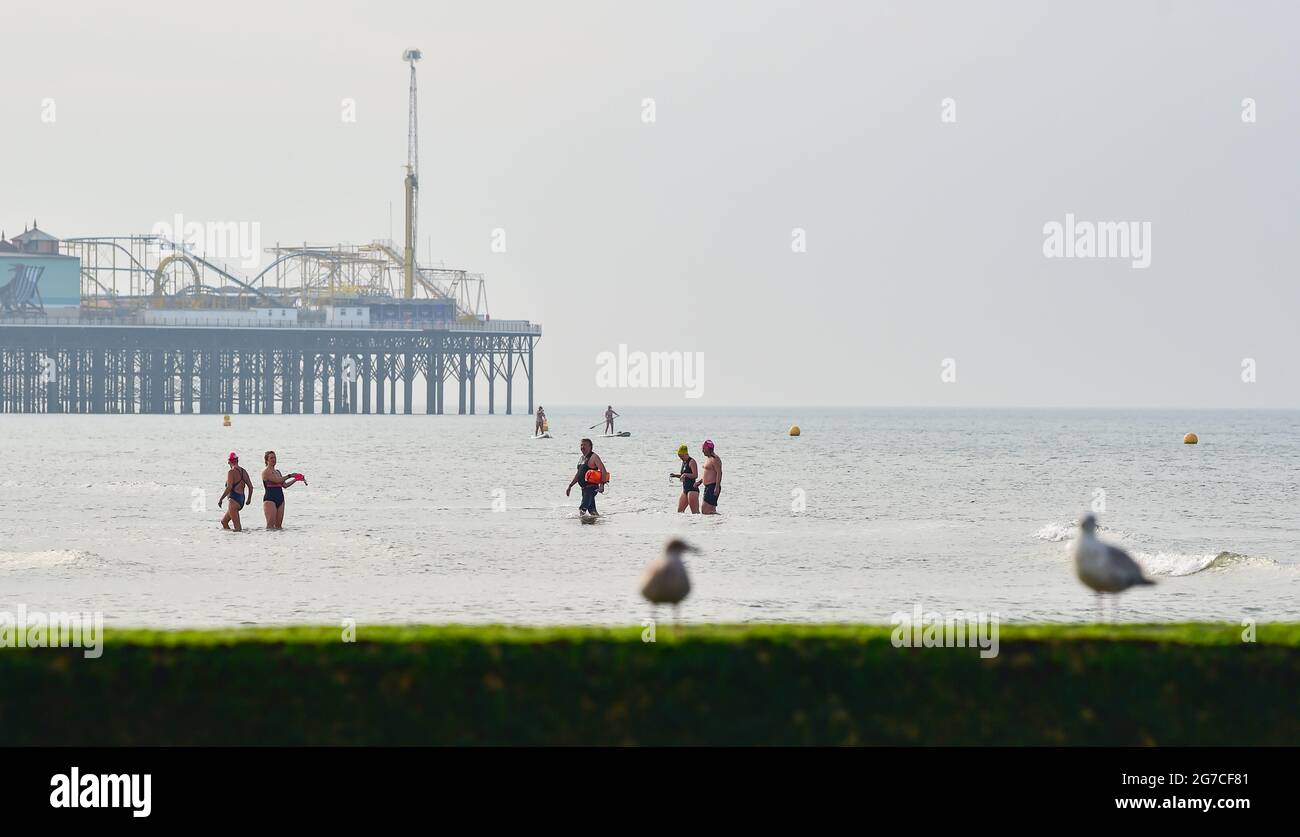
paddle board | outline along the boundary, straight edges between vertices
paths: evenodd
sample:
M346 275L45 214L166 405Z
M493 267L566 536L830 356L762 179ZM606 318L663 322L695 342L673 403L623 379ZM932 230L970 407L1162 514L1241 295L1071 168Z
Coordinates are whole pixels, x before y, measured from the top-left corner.
M613 434L602 434L602 438L628 437L632 434L628 431L624 431Z

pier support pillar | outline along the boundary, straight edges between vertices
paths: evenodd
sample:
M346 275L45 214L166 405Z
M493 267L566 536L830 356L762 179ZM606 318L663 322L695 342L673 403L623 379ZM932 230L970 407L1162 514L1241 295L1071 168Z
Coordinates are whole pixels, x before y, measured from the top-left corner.
M410 353L404 354L403 381L404 397L403 414L410 415L413 411L413 389L414 367L414 356Z
M467 356L463 353L459 355L458 402L458 414L464 415L466 412Z
M428 353L425 359L426 363L426 414L434 414L436 411L436 400L434 384L435 378L435 362L433 353Z

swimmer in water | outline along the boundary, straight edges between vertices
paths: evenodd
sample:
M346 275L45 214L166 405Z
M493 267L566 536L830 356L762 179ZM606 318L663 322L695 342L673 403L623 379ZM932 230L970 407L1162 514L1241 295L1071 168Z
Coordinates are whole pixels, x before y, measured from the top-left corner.
M710 440L706 440L702 446L705 460L700 480L703 485L703 500L701 513L707 515L716 514L718 501L722 487L722 464L714 449L714 443Z
M699 476L698 462L689 456L687 445L683 444L678 448L678 455L681 461L681 469L679 473L670 473L670 478L679 479L682 484L682 493L679 499L677 512L682 513L689 507L693 515L699 512L700 489L698 484Z
M286 479L276 467L277 459L274 451L267 451L264 455L265 467L261 474L264 487L264 500L263 507L268 529L282 529L285 507L284 489L302 480L300 475L292 474Z
M595 495L604 490L604 483L608 473L600 457L594 453L592 442L589 438L583 438L580 443L580 450L582 457L577 466L575 475L571 480L566 490L566 497L570 496L571 488L575 485L581 485L582 501L580 505L580 515L598 516L595 500ZM587 482L586 473L591 470L599 471L601 476L601 482L596 483Z
M239 465L239 458L235 452L231 452L228 457L229 468L224 490L218 502L219 507L228 496L232 500L221 520L222 529L230 529L230 523L234 523L234 531L243 531L239 513L252 496L253 486L246 470Z

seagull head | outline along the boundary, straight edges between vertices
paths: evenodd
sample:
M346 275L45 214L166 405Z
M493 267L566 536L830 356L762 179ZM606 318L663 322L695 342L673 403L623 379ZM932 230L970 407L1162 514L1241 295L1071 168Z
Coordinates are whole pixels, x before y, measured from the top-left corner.
M680 560L684 552L689 552L698 553L700 550L680 539L674 538L667 543L664 549L667 556L674 559Z
M1091 513L1086 513L1079 519L1079 526L1082 532L1089 536L1095 536L1097 523L1095 515Z

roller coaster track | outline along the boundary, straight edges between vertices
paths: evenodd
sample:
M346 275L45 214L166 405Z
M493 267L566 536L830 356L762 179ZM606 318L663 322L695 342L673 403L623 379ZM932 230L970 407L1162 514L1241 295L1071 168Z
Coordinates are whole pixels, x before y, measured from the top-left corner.
M477 278L479 289L478 298L471 306L467 289L462 299L460 283L467 281L475 281L474 277L464 271L440 271L436 269L422 268L416 263L413 277L432 297L449 300L455 304L458 316L465 318L478 318L478 312L474 306L481 304L486 308L486 301L482 292L481 276ZM404 264L402 256L390 242L377 240L369 244L361 246L362 250L377 250L383 253L396 268L402 268ZM452 279L450 287L443 287L428 275L441 272L459 275L459 279Z
M67 238L62 243L82 252L82 277L106 296L116 296L119 292L115 280L109 288L101 278L103 270L126 271L143 279L142 283L133 285L132 293L148 293L160 297L166 293L193 298L208 295L220 296L248 294L261 303L270 306L293 305L298 299L307 304L318 288L307 281L306 273L299 287L267 286L265 279L282 264L309 261L325 264L331 282L340 265L349 263L358 251L376 253L375 263L400 272L404 266L403 256L392 242L379 240L346 251L331 247L278 250L275 258L250 279L239 277L226 268L160 235ZM449 301L455 306L457 315L461 319L478 319L480 310L486 315L486 303L481 276L461 270L421 267L416 264L413 278L430 298ZM188 268L192 281L177 282L169 288L169 268L183 266ZM97 248L105 248L124 257L126 264L109 268L101 265L105 255ZM155 266L149 267L154 252L165 252ZM213 275L227 285L212 284Z
M368 245L364 245L364 249L374 249L384 253L391 262L399 268L404 266L403 256L393 247L385 242L375 241ZM452 299L423 275L423 271L417 266L414 272L416 280L432 295L436 298L447 299Z
M211 270L230 282L253 294L269 304L274 304L277 300L252 284L233 275L225 269L199 256L189 252L160 236L140 237L144 242L164 242L174 252L162 259L157 267L152 270L137 259L131 251L113 239L92 237L63 239L65 244L100 247L108 246L123 253L132 267L140 272L153 277L156 293L160 292L165 269L171 263L179 261L187 264L195 278L195 288L200 287L198 275L198 264ZM98 286L103 287L84 264L81 271ZM278 260L252 280L257 283Z

